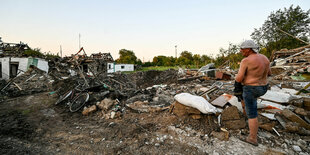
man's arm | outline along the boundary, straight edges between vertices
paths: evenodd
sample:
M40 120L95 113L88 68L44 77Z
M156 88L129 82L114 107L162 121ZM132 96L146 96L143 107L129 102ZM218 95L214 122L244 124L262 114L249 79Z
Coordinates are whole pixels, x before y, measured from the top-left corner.
M243 81L247 67L245 66L247 66L246 63L246 59L243 59L240 64L240 67L237 75L235 79L237 82L241 83Z

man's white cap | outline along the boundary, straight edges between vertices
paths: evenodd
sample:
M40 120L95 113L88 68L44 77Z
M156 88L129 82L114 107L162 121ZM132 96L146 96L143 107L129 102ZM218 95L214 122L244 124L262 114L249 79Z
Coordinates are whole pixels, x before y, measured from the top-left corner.
M255 42L252 40L245 40L242 44L241 42L240 48L242 49L246 48L250 48L253 49L254 52L258 53L259 47L256 43L255 45Z

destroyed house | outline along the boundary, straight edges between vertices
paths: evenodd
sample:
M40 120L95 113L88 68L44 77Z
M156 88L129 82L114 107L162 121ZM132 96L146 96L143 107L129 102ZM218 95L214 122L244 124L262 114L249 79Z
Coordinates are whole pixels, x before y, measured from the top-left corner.
M88 57L83 57L79 56L79 60L81 68L83 72L91 74L94 73L106 73L107 71L108 63L113 63L114 61L110 53L94 53L96 54L92 54Z
M48 62L45 60L40 58L24 57L4 57L0 58L0 78L3 79L8 79L13 78L17 76L22 74L28 70L31 65L35 66L40 69L46 72L48 72Z
M287 50L288 49L283 49L279 51L274 51L271 56L271 61L273 61L277 59L281 59L286 61L285 62L291 63L295 63L310 62L310 55L309 48L310 50L310 45L307 45L305 46L293 49Z
M22 74L28 70L31 65L35 66L40 69L46 72L48 72L48 62L45 60L41 58L35 57L29 57L25 55L25 51L30 49L28 45L23 43L22 42L18 44L14 43L6 43L2 42L0 37L0 79L10 79Z
M134 71L134 64L120 64L112 63L108 63L108 71L106 72L111 73L117 72L130 71Z
M110 53L103 53L99 52L101 53L96 53L92 54L88 57L83 57L79 55L78 59L80 60L80 64L82 71L91 75L94 73L96 74L99 73L110 73L126 71L134 71L134 64L117 64L115 63L113 58Z

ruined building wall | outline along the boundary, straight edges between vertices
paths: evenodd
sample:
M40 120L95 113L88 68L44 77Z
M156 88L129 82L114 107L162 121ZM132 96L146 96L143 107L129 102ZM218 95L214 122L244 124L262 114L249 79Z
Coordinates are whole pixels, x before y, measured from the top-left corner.
M2 79L9 79L10 77L10 63L17 64L18 66L17 70L22 70L17 72L19 72L18 76L23 74L23 72L26 72L33 61L29 61L33 59L31 58L25 58L7 57L2 57L4 58L0 58L1 66L2 75ZM36 66L40 69L44 71L48 72L48 62L43 59L35 58L37 62L35 66Z

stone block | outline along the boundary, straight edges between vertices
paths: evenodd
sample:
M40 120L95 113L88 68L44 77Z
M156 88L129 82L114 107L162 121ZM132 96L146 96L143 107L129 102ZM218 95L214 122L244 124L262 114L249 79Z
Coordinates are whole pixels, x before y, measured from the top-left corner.
M89 115L91 113L96 111L97 109L96 105L92 105L92 106L83 110L82 114L85 116Z
M187 106L184 105L176 101L175 100L174 106L172 112L176 115L180 117L180 116L184 116L192 114L196 114L197 115L201 114L201 113L198 109Z
M231 120L237 120L241 118L239 112L238 113L238 108L235 106L230 106L232 107L227 107L227 108L223 110L221 118L222 118L222 121Z

